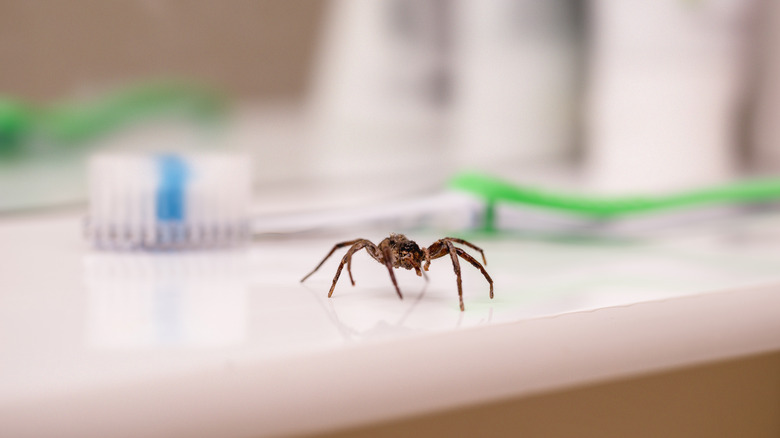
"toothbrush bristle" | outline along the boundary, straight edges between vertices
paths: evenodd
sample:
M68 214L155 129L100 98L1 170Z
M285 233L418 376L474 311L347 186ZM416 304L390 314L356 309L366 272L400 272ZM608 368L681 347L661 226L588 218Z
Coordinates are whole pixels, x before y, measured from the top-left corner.
M115 154L99 156L92 159L89 166L90 196L89 212L85 226L87 238L95 247L107 249L182 249L232 246L246 242L249 236L249 209L251 184L248 160L239 156L211 154L205 155L150 155Z

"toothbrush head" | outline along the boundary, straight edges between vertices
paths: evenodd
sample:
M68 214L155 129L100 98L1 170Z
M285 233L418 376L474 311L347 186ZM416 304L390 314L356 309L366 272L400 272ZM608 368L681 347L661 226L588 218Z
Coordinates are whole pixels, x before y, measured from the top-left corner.
M114 154L94 156L89 165L90 205L85 227L86 237L94 247L102 249L191 249L233 246L247 242L249 238L249 210L251 183L248 159L240 156L217 154L185 155L170 154L150 155L128 154Z

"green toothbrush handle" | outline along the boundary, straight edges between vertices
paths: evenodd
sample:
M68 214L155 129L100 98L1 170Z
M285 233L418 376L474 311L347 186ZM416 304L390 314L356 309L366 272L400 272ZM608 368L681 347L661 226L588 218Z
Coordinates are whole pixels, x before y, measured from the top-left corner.
M516 185L497 178L477 173L468 172L456 175L449 183L452 188L468 192L485 199L490 203L503 202L517 203L551 209L593 218L613 218L628 215L644 213L667 209L691 207L699 205L768 201L780 198L780 179L770 179L746 181L664 196L645 196L611 197L583 196L564 194Z

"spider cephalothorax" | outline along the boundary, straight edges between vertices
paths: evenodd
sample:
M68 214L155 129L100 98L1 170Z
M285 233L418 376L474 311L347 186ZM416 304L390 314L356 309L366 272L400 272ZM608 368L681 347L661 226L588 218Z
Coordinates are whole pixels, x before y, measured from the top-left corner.
M480 252L483 262L487 265L483 250L462 239L447 237L439 240L426 248L421 248L414 242L402 234L392 234L377 245L365 239L357 239L336 244L320 263L307 275L300 281L303 282L321 267L328 258L338 249L347 246L351 246L345 256L341 260L328 295L331 297L344 265L346 264L351 283L355 285L351 272L351 260L354 253L364 248L372 258L386 266L399 298L403 298L392 268L414 269L418 276L424 276L424 271L428 270L432 259L438 258L449 255L452 261L457 283L461 311L464 310L462 291L462 284L459 257L465 260L481 271L490 286L490 298L493 299L493 281L482 265L475 259L461 248L455 247L453 243L457 243L465 245Z
M409 270L414 269L418 276L422 275L421 270L421 261L425 259L425 252L418 246L416 242L409 240L404 234L391 234L388 238L379 243L380 249L385 242L389 247L393 256L393 268L403 268Z

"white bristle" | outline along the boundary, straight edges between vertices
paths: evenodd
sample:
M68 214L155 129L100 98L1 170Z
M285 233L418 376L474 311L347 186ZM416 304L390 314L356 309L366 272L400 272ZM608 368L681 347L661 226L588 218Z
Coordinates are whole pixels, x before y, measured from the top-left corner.
M248 160L242 156L213 154L191 155L149 155L116 154L97 156L91 160L89 168L90 192L90 204L86 227L87 238L97 247L112 249L130 249L135 248L162 249L220 247L243 243L249 238L249 209L251 186Z

